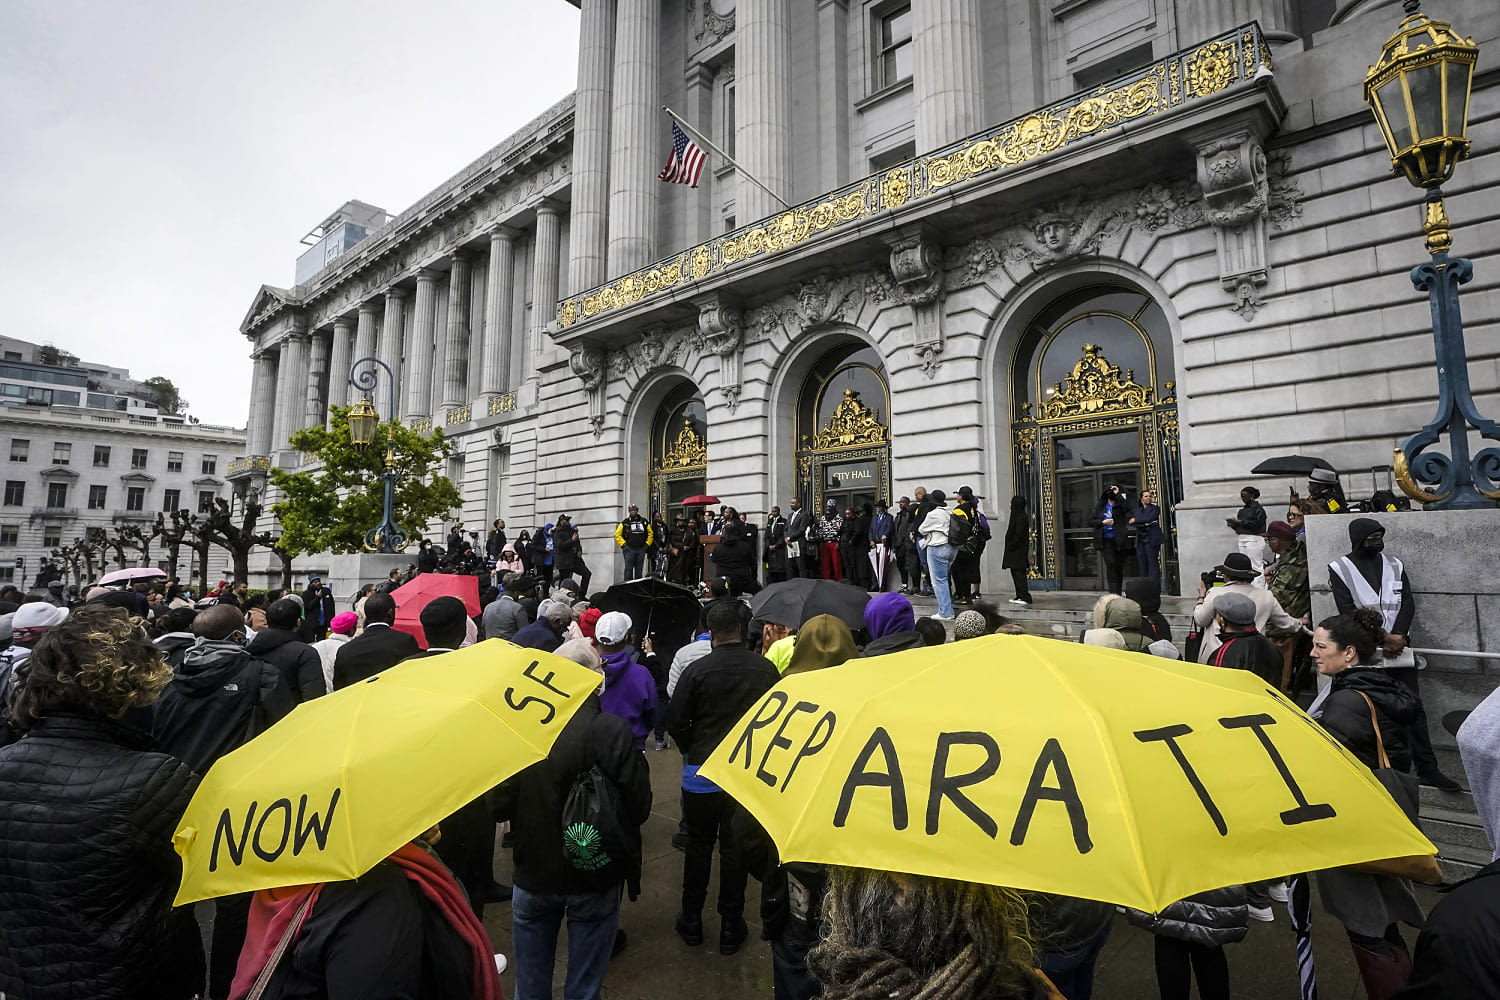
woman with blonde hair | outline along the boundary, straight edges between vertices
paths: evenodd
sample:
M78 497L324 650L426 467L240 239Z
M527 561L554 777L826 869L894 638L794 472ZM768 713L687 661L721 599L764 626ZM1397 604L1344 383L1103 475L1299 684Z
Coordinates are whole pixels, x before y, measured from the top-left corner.
M197 783L187 764L153 750L150 736L120 723L127 711L153 703L173 675L160 650L147 636L142 620L114 607L88 604L42 636L30 657L17 669L8 704L13 724L25 734L0 754L0 904L0 995L188 998L200 991L206 969L190 909L174 919L170 903L181 876L180 861L172 849L172 833Z

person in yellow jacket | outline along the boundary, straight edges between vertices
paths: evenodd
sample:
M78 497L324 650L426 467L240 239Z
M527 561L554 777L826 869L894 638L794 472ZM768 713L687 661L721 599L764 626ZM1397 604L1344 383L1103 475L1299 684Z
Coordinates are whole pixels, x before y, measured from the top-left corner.
M624 580L638 579L645 575L645 562L648 549L655 541L653 529L651 523L639 514L638 505L630 504L627 517L620 522L615 533L615 537L624 554Z

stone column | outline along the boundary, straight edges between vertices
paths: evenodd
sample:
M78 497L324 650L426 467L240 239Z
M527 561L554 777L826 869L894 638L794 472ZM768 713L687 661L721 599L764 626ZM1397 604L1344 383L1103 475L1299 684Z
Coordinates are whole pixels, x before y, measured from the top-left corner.
M659 175L664 154L663 138L668 132L659 97L658 46L660 42L660 0L617 0L609 188L609 232L606 280L651 264L655 257ZM533 299L534 312L540 311L540 303ZM546 308L555 304L555 295Z
M349 372L353 359L351 355L353 332L349 318L340 316L334 323L327 386L327 402L329 407L348 405Z
M446 330L450 313L450 299L449 288L445 281L439 280L434 287L434 340L432 358L429 364L429 410L436 416L444 398L444 386L447 352Z
M498 395L511 388L508 360L511 347L515 243L518 233L514 228L498 224L489 232L489 258L487 280L485 328L481 393L486 396Z
M350 365L363 358L377 356L377 327L379 306L373 299L360 304L353 353L350 359Z
M849 181L850 162L849 91L848 0L819 0L818 17L818 51L819 177L821 190L832 190Z
M1177 4L1178 48L1190 48L1214 36L1252 21L1258 21L1268 41L1275 47L1300 40L1291 29L1294 23L1291 0L1234 0L1221 4ZM1339 24L1347 17L1346 9L1362 4L1339 0L1330 23ZM1392 17L1392 26L1398 18Z
M412 337L407 354L407 370L403 374L403 381L408 387L405 414L408 419L429 416L430 371L434 346L435 302L436 283L441 274L431 269L423 268L417 272Z
M391 397L388 393L393 393L398 409L401 401L401 348L404 304L407 294L403 288L393 287L385 292L384 314L377 355L378 359L390 367L392 374L391 384L388 391L385 386L376 385L374 405L381 411L382 419L393 420L399 418L399 413L385 413L384 409ZM385 373L379 372L380 379L385 380Z
M986 124L983 103L982 45L980 19L980 0L922 0L912 5L914 61L913 78L915 92L916 148L919 153L929 151L981 130Z
M248 454L252 456L264 456L269 454L275 428L276 402L276 356L270 349L261 349L252 354L254 366L249 424Z
M468 314L469 342L466 360L466 372L464 390L464 399L471 402L479 397L483 368L484 346L484 320L486 313L486 303L488 262L487 257L476 254L470 258L470 272L468 294Z
M467 257L455 252L451 259L443 390L443 406L458 407L468 402L467 391L470 337L469 309L470 305L470 263Z
M289 449L289 437L301 428L305 405L306 385L308 366L308 335L303 330L294 330L282 341L282 353L277 392L281 422L275 445L278 449Z
M298 429L325 425L327 417L326 407L323 402L324 382L328 375L329 341L319 332L314 332L310 335L308 363L304 390L305 404L303 417Z
M614 60L615 0L582 0L572 163L572 193L569 280L570 295L605 283L608 236L611 101Z
M736 9L736 156L744 171L754 176L788 203L792 202L791 109L790 0L741 0ZM736 220L742 225L774 214L782 209L780 202L746 176L738 176L735 196Z
M545 200L536 205L536 230L533 265L533 282L531 328L527 339L528 355L533 356L542 349L544 332L555 315L559 284L560 254L560 219L557 205L553 202ZM527 373L523 371L512 374L515 381L520 381ZM530 356L522 356L528 370L532 365Z

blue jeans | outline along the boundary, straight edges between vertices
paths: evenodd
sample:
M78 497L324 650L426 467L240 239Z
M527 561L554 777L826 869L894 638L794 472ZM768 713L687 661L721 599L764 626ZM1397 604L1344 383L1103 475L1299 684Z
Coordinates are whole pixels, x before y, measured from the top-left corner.
M627 546L623 548L624 560L624 580L628 581L640 578L645 575L644 570L645 549Z
M950 544L928 545L926 549L926 557L930 575L938 606L938 616L951 619L954 613L950 583L950 568L956 553L955 547Z
M598 1000L619 924L621 901L621 886L594 893L572 894L531 893L516 885L512 898L515 1000L551 1000L553 993L553 975L559 929L566 914L568 929L568 958L563 1000Z

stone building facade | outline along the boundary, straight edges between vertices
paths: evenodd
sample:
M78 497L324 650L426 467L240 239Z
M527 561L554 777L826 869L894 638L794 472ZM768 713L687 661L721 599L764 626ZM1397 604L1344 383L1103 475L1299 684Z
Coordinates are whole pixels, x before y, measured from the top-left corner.
M1428 307L1405 273L1422 259L1417 191L1396 178L1360 92L1364 72L1399 19L1399 5L1380 2L1070 0L1039 5L1011 0L688 0L574 0L581 13L578 90L295 289L262 288L242 326L256 358L248 456L230 475L238 489L262 489L268 465L295 466L286 436L346 400L350 360L375 355L396 369L400 417L450 432L470 529L504 514L513 533L572 513L596 573L619 572L611 530L628 502L659 510L703 489L757 519L790 497L844 503L969 484L1002 519L1011 494L1031 497L1036 585L1097 590L1102 579L1085 520L1105 483L1154 487L1169 513L1168 567L1188 584L1234 546L1223 522L1257 461L1290 451L1327 457L1358 494L1398 441L1431 417L1436 385ZM1458 250L1477 260L1464 300L1474 391L1488 413L1500 389L1495 254L1500 90L1484 58L1500 35L1500 10L1476 0L1429 5L1483 47L1469 112L1474 151L1447 188ZM738 161L744 173L713 154L697 189L659 182L669 129L666 104ZM985 570L1000 576L998 545Z

